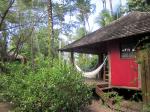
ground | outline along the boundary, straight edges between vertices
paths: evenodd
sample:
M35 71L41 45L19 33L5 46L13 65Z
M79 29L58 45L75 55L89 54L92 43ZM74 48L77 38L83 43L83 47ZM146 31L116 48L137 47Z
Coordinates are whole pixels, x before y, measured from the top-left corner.
M98 100L94 100L93 99L92 104L85 108L84 112L114 112L112 111L104 105L103 106L99 100L97 101ZM12 109L11 108L9 104L7 103L0 103L0 112L10 112L8 111Z
M9 112L12 108L9 103L0 103L0 112Z
M87 106L83 111L84 112L116 112L116 110L112 110L106 106L107 105L102 104L101 100L93 100L91 104L92 105ZM140 103L127 101L122 101L123 108L124 107L128 107L129 108L124 108L123 111L124 112L141 112L139 111L138 111L141 105ZM9 103L0 103L0 112L9 112L12 108ZM135 109L134 110L130 110L131 107Z
M116 104L112 106L114 106L114 109L110 109L106 104L103 104L101 100L93 100L91 105L87 106L83 112L141 112L142 108L142 102L138 102L126 100L123 99L120 103L120 105Z
M84 112L114 112L105 105L103 104L102 103L100 100L94 100L93 99L92 104L85 108Z

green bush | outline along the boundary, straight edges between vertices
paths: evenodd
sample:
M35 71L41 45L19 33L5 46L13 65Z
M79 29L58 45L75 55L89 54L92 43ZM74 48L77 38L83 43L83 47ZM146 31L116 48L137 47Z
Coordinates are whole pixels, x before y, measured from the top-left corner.
M150 104L146 104L148 105L143 105L143 110L140 112L150 112Z
M46 61L41 63L36 67L36 71L32 72L32 71L29 66L20 65L14 64L10 66L11 70L10 74L4 75L0 75L0 99L4 101L8 101L13 103L15 107L15 111L34 112L48 112L46 111L53 112L79 112L82 107L88 104L91 98L91 94L89 88L84 84L82 79L81 74L77 73L74 69L68 66L64 66L63 64L56 61L52 67L50 67Z
M123 97L118 95L120 94L116 93L118 92L113 91L112 92L104 93L105 98L108 99L112 99L114 104L118 105L119 107L120 105L120 104L123 99Z

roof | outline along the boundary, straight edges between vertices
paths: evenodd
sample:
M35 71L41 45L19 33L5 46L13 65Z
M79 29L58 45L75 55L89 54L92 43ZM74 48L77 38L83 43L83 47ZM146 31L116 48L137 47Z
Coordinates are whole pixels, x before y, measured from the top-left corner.
M150 33L150 12L132 12L122 17L117 20L114 21L110 24L91 33L85 36L78 40L77 40L70 44L65 46L64 48L60 49L61 51L76 52L84 52L85 50L85 54L88 51L92 53L92 49L91 51L89 50L91 45L103 43L107 41L117 39L130 37L132 36L133 38L135 34L136 35L147 33Z

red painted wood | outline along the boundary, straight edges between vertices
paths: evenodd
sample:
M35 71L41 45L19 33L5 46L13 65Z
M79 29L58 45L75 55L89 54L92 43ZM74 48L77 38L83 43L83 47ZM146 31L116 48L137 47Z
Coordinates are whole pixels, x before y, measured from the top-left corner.
M108 47L110 52L111 66L110 64L111 68L111 85L114 86L121 86L134 87L138 87L138 66L134 58L127 59L123 58L120 57L120 49L119 42L115 41L108 44L110 45Z

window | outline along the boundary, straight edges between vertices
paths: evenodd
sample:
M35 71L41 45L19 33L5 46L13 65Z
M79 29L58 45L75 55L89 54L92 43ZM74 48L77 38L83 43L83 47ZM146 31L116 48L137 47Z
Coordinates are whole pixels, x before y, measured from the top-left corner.
M135 46L135 43L122 43L121 45L121 49L120 54L121 58L131 58L135 56L135 48L134 50Z

